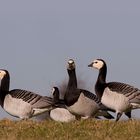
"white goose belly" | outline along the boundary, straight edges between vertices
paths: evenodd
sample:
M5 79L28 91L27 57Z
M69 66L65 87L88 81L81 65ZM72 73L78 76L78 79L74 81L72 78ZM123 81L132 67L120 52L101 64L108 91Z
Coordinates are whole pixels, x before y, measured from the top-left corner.
M17 99L12 97L11 95L7 95L5 98L4 102L4 106L3 107L7 113L8 113L14 116L21 118L28 118L32 115L33 111L30 104L26 102L21 99Z
M53 120L63 122L67 122L74 121L76 119L75 116L70 113L67 109L63 108L56 108L50 111L50 116Z
M71 113L82 116L88 117L93 116L98 112L99 106L95 101L89 98L85 97L83 93L81 93L78 99L78 101L71 106L67 107L67 108Z
M123 94L119 94L116 92L111 91L109 88L106 88L104 91L103 95L101 99L102 104L103 104L109 108L115 110L117 112L124 112L131 108L131 104L130 104L128 99Z

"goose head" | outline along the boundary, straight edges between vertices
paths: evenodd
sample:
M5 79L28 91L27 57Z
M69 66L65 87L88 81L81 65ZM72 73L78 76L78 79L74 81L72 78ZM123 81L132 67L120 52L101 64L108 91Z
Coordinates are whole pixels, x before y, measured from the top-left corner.
M59 99L59 91L58 87L53 87L52 89L52 93L54 101L58 101Z
M0 80L1 80L7 75L9 75L8 71L6 70L0 70Z
M99 70L101 69L106 65L104 60L100 59L96 59L94 60L93 60L91 64L88 65L88 67L92 67Z
M1 83L0 86L0 90L7 91L9 90L10 80L10 76L8 71L6 70L0 69L0 79Z
M67 68L68 70L72 70L75 69L75 63L73 59L69 59L67 64Z

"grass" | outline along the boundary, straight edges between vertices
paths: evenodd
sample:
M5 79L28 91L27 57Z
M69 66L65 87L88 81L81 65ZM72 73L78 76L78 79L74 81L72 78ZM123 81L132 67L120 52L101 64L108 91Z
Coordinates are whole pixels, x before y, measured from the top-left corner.
M95 119L90 120L74 121L75 122L65 123L55 122L50 120L42 121L43 122L29 121L31 120L25 121L12 121L4 119L6 120L0 120L0 139L3 140L16 140L14 139L21 140L25 140L23 139L30 140L47 140L45 139L54 140L67 140L65 139L74 140L119 140L140 140L140 121L120 121L116 123L114 121L104 120L93 120Z

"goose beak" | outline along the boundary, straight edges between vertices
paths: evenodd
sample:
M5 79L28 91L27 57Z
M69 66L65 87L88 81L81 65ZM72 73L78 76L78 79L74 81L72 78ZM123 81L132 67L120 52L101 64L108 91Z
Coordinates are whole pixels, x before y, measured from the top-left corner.
M92 67L93 65L93 63L92 63L88 65L88 67Z

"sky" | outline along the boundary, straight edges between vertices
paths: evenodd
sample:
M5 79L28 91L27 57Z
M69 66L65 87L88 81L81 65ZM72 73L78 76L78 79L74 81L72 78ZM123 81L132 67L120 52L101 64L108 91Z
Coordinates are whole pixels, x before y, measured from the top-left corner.
M43 95L51 96L51 90L53 86L58 86L65 82L67 83L68 77L66 69L67 61L71 58L75 60L76 66L77 77L85 82L84 88L93 92L94 94L94 85L97 79L98 71L87 67L95 58L101 58L106 61L108 68L107 81L116 81L128 83L140 89L140 75L139 77L140 68L140 7L139 9L140 1L120 0L114 1L108 0L104 1L104 0L99 1L95 0L73 0L69 1L61 0L47 0L49 1L41 0L27 0L21 1L15 0L9 1L0 1L0 68L9 70L10 76L10 89L20 88L21 89L25 89ZM7 118L13 118L0 108L0 119ZM140 110L133 111L132 116L135 118L139 118Z

